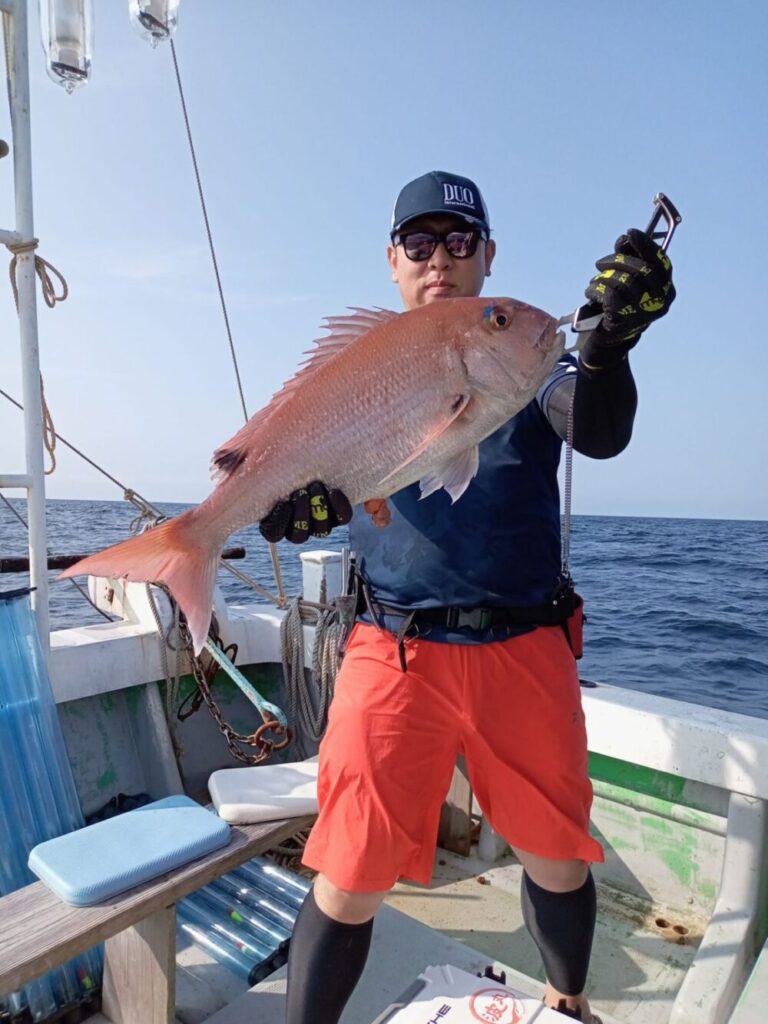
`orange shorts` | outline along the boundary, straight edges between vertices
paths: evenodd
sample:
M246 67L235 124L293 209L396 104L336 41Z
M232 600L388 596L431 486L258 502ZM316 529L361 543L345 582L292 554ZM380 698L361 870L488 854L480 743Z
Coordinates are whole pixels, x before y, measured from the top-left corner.
M431 877L441 807L450 784L457 754L464 754L473 791L490 823L513 847L552 859L604 860L602 848L587 832L593 790L587 772L587 743L576 664L560 627L544 627L508 640L475 646L433 642L418 638L406 641L408 672L401 672L396 639L389 633L359 622L353 630L338 677L327 730L320 747L319 816L307 843L303 863L324 873L337 888L357 892L387 890L401 877L427 885Z

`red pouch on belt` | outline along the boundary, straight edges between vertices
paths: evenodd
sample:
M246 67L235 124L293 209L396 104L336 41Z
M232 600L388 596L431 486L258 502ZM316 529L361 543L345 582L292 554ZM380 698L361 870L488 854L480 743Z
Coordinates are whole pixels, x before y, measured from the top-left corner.
M580 595L574 592L574 609L570 617L562 623L569 645L574 656L577 660L581 658L583 654L583 624L584 620L583 605L583 600Z

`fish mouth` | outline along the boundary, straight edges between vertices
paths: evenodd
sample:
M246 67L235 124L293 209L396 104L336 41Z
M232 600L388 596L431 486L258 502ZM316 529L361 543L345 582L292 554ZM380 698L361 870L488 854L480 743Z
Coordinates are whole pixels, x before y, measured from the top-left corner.
M556 350L560 353L564 350L565 344L565 334L561 329L552 333L552 325L548 323L541 331L533 343L533 347L544 352L550 352Z

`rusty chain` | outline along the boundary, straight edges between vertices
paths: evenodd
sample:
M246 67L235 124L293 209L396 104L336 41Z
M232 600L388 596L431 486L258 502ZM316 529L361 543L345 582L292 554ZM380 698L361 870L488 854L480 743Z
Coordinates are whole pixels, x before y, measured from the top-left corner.
M183 614L179 617L179 638L188 656L192 675L198 687L197 691L191 698L189 710L183 710L188 698L182 704L176 713L178 718L183 721L197 711L204 701L223 736L233 757L247 766L258 765L267 759L272 753L284 749L292 740L292 730L258 709L263 721L253 733L246 735L238 733L224 719L221 711L212 694L212 682L218 670L217 662L208 654L205 659L194 654L191 635ZM232 644L224 649L213 617L209 637L233 663L237 653L237 644ZM257 752L252 754L246 753L241 745L255 747Z

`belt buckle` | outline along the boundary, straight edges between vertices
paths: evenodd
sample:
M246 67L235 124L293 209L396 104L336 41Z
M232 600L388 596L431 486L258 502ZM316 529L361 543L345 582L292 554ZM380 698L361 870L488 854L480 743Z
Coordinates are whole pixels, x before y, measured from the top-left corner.
M474 608L461 611L458 618L458 625L480 631L485 630L490 627L491 618L490 609L484 608Z

